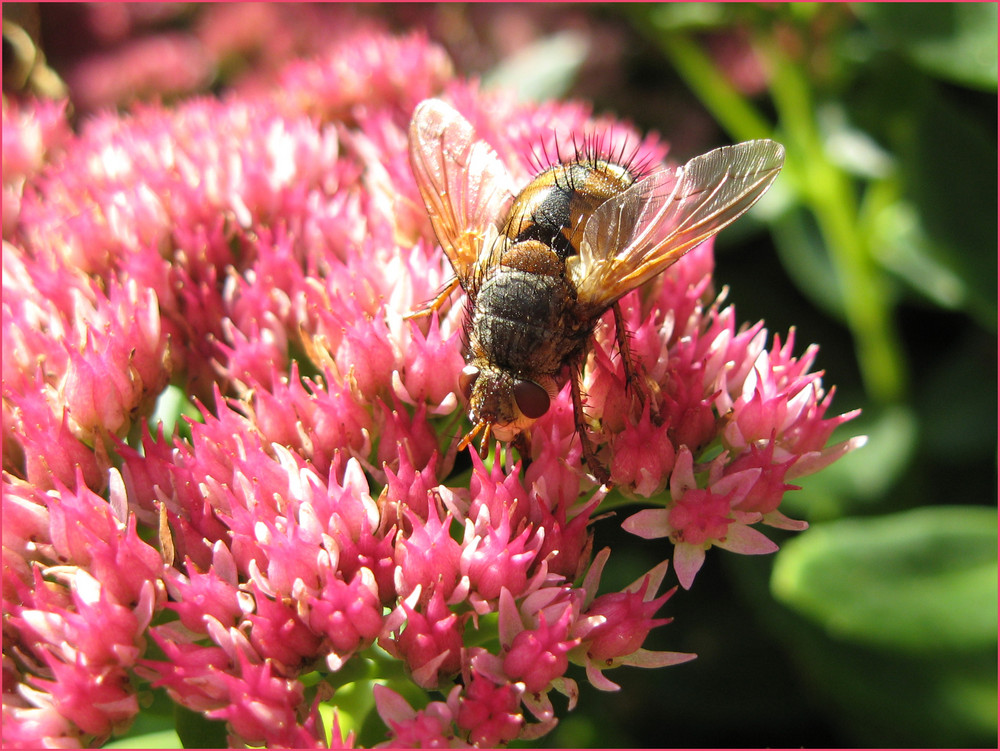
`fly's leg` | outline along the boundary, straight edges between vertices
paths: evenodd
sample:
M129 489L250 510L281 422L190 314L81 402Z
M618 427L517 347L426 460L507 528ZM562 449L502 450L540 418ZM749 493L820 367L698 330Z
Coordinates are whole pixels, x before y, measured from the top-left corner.
M583 408L581 392L582 372L582 363L577 363L571 368L572 372L570 380L571 386L570 390L574 409L574 416L575 426L581 442L583 457L590 471L601 484L610 487L610 473L600 462L588 436L583 417Z
M627 389L634 389L638 381L638 372L633 361L628 341L629 333L626 327L619 303L615 302L613 306L613 310L616 330L616 338L620 355L622 359ZM639 398L643 399L643 395L640 390Z
M523 468L526 469L532 463L531 448L531 439L528 431L523 431L516 435L510 445L517 450L518 454L521 459Z
M460 286L460 281L458 277L454 277L434 299L423 304L419 307L407 314L404 318L409 319L416 319L428 316L442 308L456 288Z
M647 388L653 398L649 400L651 417L657 422L659 418L656 405L659 401L655 398L659 391L659 386L650 377L640 378L640 369L633 360L628 340L630 335L618 302L613 305L613 309L616 331L616 339L623 364L626 384L626 389L638 399L640 411L643 405L647 400Z

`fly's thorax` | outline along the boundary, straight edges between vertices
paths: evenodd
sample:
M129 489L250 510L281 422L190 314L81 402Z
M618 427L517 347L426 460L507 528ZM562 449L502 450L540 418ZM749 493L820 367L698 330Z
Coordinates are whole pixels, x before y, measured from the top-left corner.
M512 243L535 240L551 248L563 259L578 253L584 226L595 210L608 199L622 192L635 183L637 177L624 166L602 160L588 159L554 166L535 177L515 199L502 232Z

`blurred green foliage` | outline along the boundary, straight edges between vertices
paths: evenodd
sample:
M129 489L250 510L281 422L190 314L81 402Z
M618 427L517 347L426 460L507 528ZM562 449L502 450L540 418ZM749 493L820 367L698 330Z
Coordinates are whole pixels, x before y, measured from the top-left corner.
M678 618L661 647L697 651L702 659L655 676L622 676L623 695L589 702L591 691L549 741L552 746L995 746L997 736L996 291L997 181L997 5L989 4L758 5L684 3L628 6L607 11L624 15L720 127L719 142L770 136L787 146L787 167L754 217L769 231L780 267L762 254L762 237L719 237L719 272L744 320L765 319L773 332L794 324L801 343L820 342L819 364L838 387L835 412L861 406L863 415L837 435L869 434L869 445L812 478L788 496L783 511L813 524L810 530L785 540L775 558L750 562L727 556L701 573L691 594L681 593L665 608ZM714 50L727 38L737 38L762 68L762 86L745 94Z
M684 87L717 128L699 148L763 136L787 146L786 168L760 207L717 240L719 282L728 284L742 320L764 319L773 332L794 325L801 344L820 343L819 365L838 388L835 413L861 406L863 414L834 437L868 434L868 445L811 478L787 496L783 511L813 524L810 530L785 540L774 558L748 561L714 551L690 594L680 593L664 608L678 619L647 647L698 651L700 660L656 674L613 675L624 691L609 697L584 689L580 706L544 742L549 746L995 746L997 735L996 290L997 248L997 5L967 3L789 4L665 3L606 7L597 12L610 22L625 18L645 45L632 52L637 84ZM649 119L655 107L629 109L627 97L611 94L598 105L671 137L671 124ZM607 532L600 544L635 547L633 571L621 574L623 584L661 554ZM741 88L739 66L760 66L759 86ZM553 96L552 91L510 76L526 96ZM544 67L545 54L535 55L535 70ZM775 252L766 253L766 228ZM559 73L568 81L565 55ZM688 114L674 107L675 122Z
M810 341L820 343L818 365L838 389L833 411L864 410L835 437L868 434L868 445L801 484L782 506L787 515L810 520L809 531L782 538L777 556L750 558L712 551L691 592L678 592L663 609L675 622L650 634L646 648L698 652L699 660L664 670L621 669L610 674L623 691L605 695L588 686L580 670L581 702L542 743L549 747L962 746L995 747L997 739L997 434L996 430L997 296L997 4L991 3L759 4L669 3L624 5L375 5L356 8L401 31L420 26L450 50L462 75L482 73L484 84L516 89L524 98L584 97L601 109L663 134L681 160L726 142L770 136L787 146L787 166L767 198L716 240L719 285L727 283L741 320L763 319L774 333L795 326L800 353ZM603 584L609 590L625 586L666 556L661 541L638 541L610 521L597 525L597 548L610 544L617 552ZM147 712L123 744L156 747L180 743L140 724L157 713ZM177 726L211 746L219 728L186 720ZM511 56L498 50L530 26L537 41ZM370 709L370 693L343 710L362 716ZM477 72L471 58L489 63Z

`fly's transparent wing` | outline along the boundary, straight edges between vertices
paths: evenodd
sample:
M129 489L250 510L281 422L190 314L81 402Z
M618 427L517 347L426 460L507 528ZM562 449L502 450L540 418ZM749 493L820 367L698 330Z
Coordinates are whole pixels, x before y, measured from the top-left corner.
M594 309L606 309L629 291L657 276L689 250L711 237L747 211L768 189L783 165L785 149L777 142L762 139L720 148L695 158L673 172L666 170L651 175L604 203L595 211L585 226L579 255L568 260L569 273L575 284L580 306Z
M420 103L416 109L409 128L409 149L412 169L437 237L452 265L460 283L465 287L480 256L487 237L497 232L497 224L505 218L513 199L511 178L494 150L483 141L476 139L473 127L459 112L441 100L429 99Z

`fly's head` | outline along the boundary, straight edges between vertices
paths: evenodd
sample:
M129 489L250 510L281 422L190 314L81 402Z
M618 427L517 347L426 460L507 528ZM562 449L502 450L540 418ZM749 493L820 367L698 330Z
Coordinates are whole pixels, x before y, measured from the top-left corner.
M482 432L479 448L481 456L486 454L490 432L498 441L510 442L546 413L558 390L555 379L550 376L521 377L497 366L482 358L473 357L463 369L459 379L460 388L468 403L469 415L472 427L459 444L459 451L471 444L478 434Z

